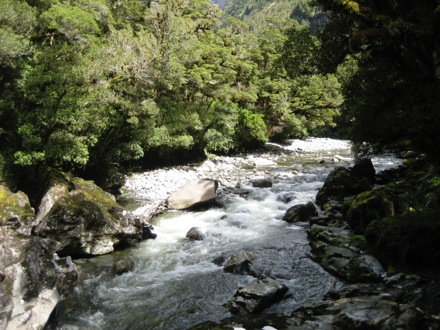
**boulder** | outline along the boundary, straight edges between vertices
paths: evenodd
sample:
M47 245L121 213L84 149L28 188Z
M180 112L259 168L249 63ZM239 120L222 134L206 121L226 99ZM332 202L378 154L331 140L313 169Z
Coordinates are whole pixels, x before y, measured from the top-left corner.
M191 208L202 204L206 204L215 200L216 196L216 192L218 187L218 182L214 180L202 179L194 179L186 184L176 191L170 194L167 200L168 207L179 210Z
M357 160L353 167L351 168L351 172L354 176L360 180L365 179L372 183L374 183L376 179L376 172L371 160L372 159L359 159L361 160Z
M191 240L203 240L205 239L205 235L199 227L193 227L187 232L186 237L189 238Z
M117 275L121 275L121 274L133 271L134 267L134 263L132 260L128 260L122 259L123 260L119 260L115 265L115 272Z
M328 176L322 188L318 192L316 198L316 204L322 207L323 206L330 201L333 200L341 202L347 197L353 196L360 193L364 191L370 190L372 188L372 184L367 181L369 180L361 180L352 173L350 169L343 167L335 167Z
M27 236L31 234L32 226L34 225L35 215L34 209L31 206L27 195L20 191L13 193L6 185L0 184L0 226L8 226L17 230L22 234Z
M252 264L255 259L255 257L251 252L241 250L243 251L240 251L229 259L224 267L224 271L226 272L238 274L246 274L253 275L254 272L251 269Z
M267 188L272 187L273 183L271 179L267 178L262 178L264 179L255 179L251 181L252 186L258 188Z
M234 296L226 305L234 314L251 314L258 313L270 306L282 300L288 289L285 285L278 282L266 276L265 278L257 279L246 285L238 289Z
M53 205L50 207L43 203L40 208L44 214L38 217L42 220L34 229L37 235L55 240L60 243L57 252L61 257L66 256L79 257L100 255L112 252L117 244L124 244L126 240L135 237L143 238L143 227L136 225L134 220L123 216L123 209L115 200L114 196L105 192L91 181L87 181L77 178L72 178L70 190L59 189L60 195L42 199ZM55 189L49 189L48 194L54 193Z
M309 221L312 217L316 217L318 214L317 210L314 204L315 203L310 202L306 204L298 204L293 206L288 209L282 219L286 221L291 223Z
M410 306L392 301L386 300L379 296L371 297L357 297L343 298L335 301L327 302L323 301L321 304L308 305L301 308L294 313L291 318L291 322L301 329L406 329L428 329L426 320L422 312L413 306Z
M48 320L50 315L58 303L72 292L78 281L78 272L70 257L60 258L55 253L58 243L52 240L34 236L24 236L11 227L5 226L0 226L0 266L2 278L0 285L0 329L42 329Z

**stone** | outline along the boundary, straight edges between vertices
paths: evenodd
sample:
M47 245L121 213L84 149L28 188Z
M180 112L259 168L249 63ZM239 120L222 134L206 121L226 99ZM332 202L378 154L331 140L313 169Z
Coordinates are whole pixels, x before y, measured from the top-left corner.
M240 251L229 259L224 267L224 271L226 272L238 274L246 274L253 275L253 271L251 269L252 264L255 259L255 257L251 252L241 250L243 251Z
M258 313L270 306L282 300L288 289L285 285L278 282L266 276L265 278L257 279L238 289L234 296L226 305L234 314L251 314Z
M24 236L8 226L0 226L0 267L3 277L1 282L0 307L0 329L42 329L56 306L62 299L72 293L78 281L78 272L70 257L60 258L55 253L58 245L56 241L35 236Z
M271 179L265 178L261 179L255 179L251 181L252 186L258 188L267 188L272 187L273 183Z
M352 283L356 282L363 283L378 282L382 281L385 275L385 271L377 259L370 255L364 255L358 246L359 242L356 241L350 231L335 227L326 227L317 225L313 225L308 232L311 242L312 252L314 259L322 265L326 269Z
M199 227L193 227L187 232L186 237L189 238L191 240L204 240L206 236L205 235Z
M365 178L366 179L373 183L375 182L376 172L371 160L372 159L359 159L361 160L357 160L353 167L351 168L351 172L354 176L360 180Z
M31 207L28 196L24 193L20 191L14 193L5 184L0 184L0 226L8 226L18 230L23 235L31 236L32 226L34 225L35 217L34 209Z
M316 204L322 207L327 203L332 200L340 201L341 202L347 197L353 196L360 193L364 191L370 190L372 188L372 184L358 179L356 176L354 176L350 169L343 167L335 167L330 173L327 178L322 187L318 192L316 198Z
M45 211L40 222L35 229L35 234L42 237L46 237L60 242L57 252L60 256L85 257L105 254L113 251L116 245L124 243L128 239L135 237L142 238L143 230L141 226L136 226L134 220L123 216L123 209L115 200L114 196L105 192L91 181L87 181L72 177L70 191L66 192L61 190L61 196L43 199L51 202L51 208L42 203L40 207ZM54 192L50 188L49 193Z
M134 262L135 261L122 259L123 260L119 260L115 265L115 273L118 275L133 271L134 267Z
M314 203L310 202L306 204L298 204L293 206L288 209L282 219L286 221L291 223L308 221L312 218L318 215L318 213Z
M214 201L216 197L216 193L218 186L218 182L214 180L202 179L195 179L188 182L175 192L171 193L167 200L167 203L170 208L181 210L186 209L208 203Z

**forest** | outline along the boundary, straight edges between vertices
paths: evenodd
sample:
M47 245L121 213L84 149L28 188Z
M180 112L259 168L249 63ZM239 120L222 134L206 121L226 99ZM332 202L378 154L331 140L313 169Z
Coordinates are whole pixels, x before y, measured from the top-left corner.
M308 25L289 18L268 18L268 24L253 28L247 23L224 12L208 1L124 1L84 0L72 1L44 0L28 1L2 0L0 4L0 85L0 179L13 182L20 187L41 183L53 169L74 173L95 180L103 186L116 173L133 166L152 167L215 154L223 154L254 148L267 140L316 135L333 127L342 103L341 85L335 73L319 73L315 59L320 43L317 37L310 34Z

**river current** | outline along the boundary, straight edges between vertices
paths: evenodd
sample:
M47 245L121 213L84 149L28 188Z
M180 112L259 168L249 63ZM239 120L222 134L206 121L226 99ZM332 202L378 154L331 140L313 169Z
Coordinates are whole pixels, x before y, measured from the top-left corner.
M340 281L325 271L309 257L310 249L307 238L307 223L289 224L281 219L289 207L314 200L318 190L333 167L351 165L353 161L349 142L329 139L310 139L306 141L293 140L282 146L270 145L278 151L269 151L257 154L229 157L219 157L208 163L163 169L128 176L121 200L132 214L141 214L157 202L166 199L168 194L191 179L198 177L217 179L221 181L223 193L219 196L222 205L202 211L169 211L151 220L158 238L145 241L130 249L91 259L81 259L75 261L81 273L81 280L73 295L62 304L48 329L185 329L204 321L217 321L232 315L223 305L232 297L238 288L254 280L253 276L224 273L220 260L226 260L241 250L251 251L256 258L252 267L259 273L265 274L286 285L289 290L285 298L279 303L271 307L264 313L290 313L307 301L321 297L327 292L342 285ZM133 271L117 276L113 272L114 264L121 259L134 260L135 267ZM395 166L400 162L391 155L372 160L377 172ZM203 241L191 241L184 237L191 227L198 227L207 235ZM251 181L269 177L273 183L272 187L258 188L252 186ZM247 194L235 194L226 188L238 187Z

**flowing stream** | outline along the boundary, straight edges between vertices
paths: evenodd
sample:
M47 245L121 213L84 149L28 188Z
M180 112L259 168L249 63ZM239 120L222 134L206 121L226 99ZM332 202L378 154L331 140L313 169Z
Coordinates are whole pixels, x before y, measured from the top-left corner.
M207 166L187 166L134 174L128 178L121 201L134 214L141 214L156 201L165 199L168 194L192 178L199 177L219 179L224 187L239 186L247 195L234 194L225 189L221 197L222 205L203 211L169 211L152 220L158 238L145 241L130 249L91 259L75 260L81 273L81 283L72 297L65 301L48 328L53 329L186 329L205 320L218 321L231 315L223 305L232 297L237 289L253 280L252 276L224 273L222 263L240 250L252 251L256 258L253 267L257 272L267 275L286 285L289 289L286 298L266 311L266 313L289 313L309 300L320 297L342 283L310 259L306 223L294 225L287 223L281 219L287 209L293 205L313 201L318 191L332 167L352 165L349 142L326 139L311 139L307 141L293 141L283 146L284 152L276 151L238 157L219 157ZM135 270L119 276L114 275L113 265L120 259L134 260ZM377 171L395 166L399 161L391 156L372 160ZM200 227L207 236L203 241L191 241L185 238L186 232L192 227ZM270 178L273 183L271 188L254 188L250 182L259 178Z

